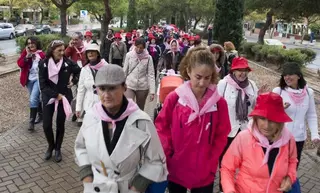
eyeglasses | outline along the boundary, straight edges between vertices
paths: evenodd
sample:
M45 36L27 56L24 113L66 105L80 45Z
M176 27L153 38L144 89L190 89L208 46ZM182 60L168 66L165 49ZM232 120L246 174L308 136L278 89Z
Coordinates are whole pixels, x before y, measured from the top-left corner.
M56 44L64 44L64 41L60 40L54 40L53 42L52 40L51 47L52 47Z

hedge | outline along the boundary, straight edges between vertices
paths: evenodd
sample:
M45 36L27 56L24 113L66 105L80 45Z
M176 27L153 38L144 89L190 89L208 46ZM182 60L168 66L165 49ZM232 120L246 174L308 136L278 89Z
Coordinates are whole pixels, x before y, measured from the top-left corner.
M65 42L66 46L68 45L71 39L71 38L67 36L68 37L62 37L58 34L44 34L43 35L39 35L35 36L38 37L40 41L42 46L42 50L45 52L47 51L50 43L54 40L63 40ZM16 39L16 43L18 47L18 48L17 52L20 53L25 48L25 44L26 40L28 37L22 36L17 38Z
M276 64L280 67L286 62L296 62L301 66L308 65L306 64L310 63L315 60L316 56L316 52L315 52L311 49L306 48L284 49L281 47L277 46L263 45L257 43L247 42L249 43L244 43L242 44L240 50L239 48L240 53L241 53L245 54L247 58L253 59L256 61L264 61L268 63Z

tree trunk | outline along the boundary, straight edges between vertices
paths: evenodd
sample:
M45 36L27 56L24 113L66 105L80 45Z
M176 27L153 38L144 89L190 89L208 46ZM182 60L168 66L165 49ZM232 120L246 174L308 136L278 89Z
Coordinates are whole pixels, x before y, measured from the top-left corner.
M273 38L275 29L276 27L276 23L274 23L273 27L269 36L271 40Z
M267 13L266 18L266 22L263 28L260 30L258 38L258 43L260 44L264 44L264 38L265 34L272 22L273 10L271 10Z
M45 9L41 8L40 7L41 11L40 24L42 24L44 16L44 10Z
M307 22L305 30L303 27L303 34L302 32L301 42L300 42L302 46L304 39L305 35L308 33L309 23L309 18L308 17L306 18ZM311 36L310 37L311 39Z
M151 25L157 24L155 22L155 14L153 13L151 13Z
M9 3L9 18L8 21L13 15L13 0L10 0Z
M67 14L67 7L65 6L61 6L60 9L60 13L61 29L61 34L62 36L66 36L67 32L67 18L66 20Z
M120 20L120 28L123 28L123 15L121 15Z
M136 1L134 0L129 0L128 8L127 21L127 27L129 31L133 31L132 30L137 28L137 24L136 9Z
M108 25L109 27L110 22L112 19L112 14L110 6L110 4L109 0L104 0L105 11L105 15L104 13L103 18L101 28L100 40L102 41L106 35L108 30Z
M201 16L198 20L195 16L195 22L193 28L195 30L197 26L201 19Z

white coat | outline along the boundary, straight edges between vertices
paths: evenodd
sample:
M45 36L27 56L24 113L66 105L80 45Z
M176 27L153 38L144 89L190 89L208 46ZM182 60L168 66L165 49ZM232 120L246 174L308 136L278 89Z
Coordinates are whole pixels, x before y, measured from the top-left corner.
M90 68L87 64L86 66L81 69L80 77L79 78L77 94L76 103L76 111L81 111L79 112L86 111L92 107L96 102L99 102L99 98L97 94L94 94L94 90L93 88L94 82L94 78Z
M126 82L127 87L130 89L135 91L140 90L149 90L150 95L151 94L155 94L155 77L153 61L152 56L148 55L149 59L144 59L140 61L136 55L135 51L134 50L129 52L128 53L125 60L123 68L127 77Z
M291 99L286 89L282 91L280 87L273 88L273 92L279 94L282 98L284 103L290 103L289 107L285 109L286 114L294 121L286 123L286 126L290 131L295 138L296 141L299 142L305 141L307 139L307 135L306 128L307 128L306 121L311 132L311 140L319 139L318 128L318 122L314 97L314 91L310 88L308 88L307 95L304 100L300 105L295 104ZM301 93L303 89L295 90L290 88L286 88L293 92Z
M91 165L94 176L93 183L88 183L84 184L84 193L91 193L99 187L100 193L118 193L117 188L119 189L120 193L126 193L130 192L128 187L131 181L138 173L149 180L156 182L161 182L167 180L167 171L165 157L161 144L154 125L149 116L144 112L139 109L130 115L127 120L121 135L117 144L111 155L108 154L103 134L101 120L94 110L90 109L85 115L83 123L75 142L75 147L76 163L80 166ZM109 185L108 184L116 182L118 187L112 191ZM103 175L103 168L101 162L103 162L107 170L108 176ZM142 163L141 167L138 166Z
M240 122L236 117L236 101L238 96L238 92L239 92L236 88L229 84L227 82L225 79L221 79L223 80L220 80L217 86L218 92L220 96L224 97L228 105L229 119L230 119L231 127L231 131L228 136L228 137L232 138L236 136L236 135L239 130L243 130L247 128L247 123L249 122ZM246 93L248 94L250 105L248 108L248 115L252 111L256 102L256 99L258 95L258 89L254 81L248 80L250 81L249 85L245 88Z

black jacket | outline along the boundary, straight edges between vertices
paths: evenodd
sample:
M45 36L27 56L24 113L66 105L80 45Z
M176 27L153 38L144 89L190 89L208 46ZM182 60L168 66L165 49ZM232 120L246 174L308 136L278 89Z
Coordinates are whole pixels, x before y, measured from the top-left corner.
M113 43L114 39L115 38L109 39L108 39L105 37L101 43L100 53L102 58L103 58L107 61L110 62L112 61L108 61L109 59L110 48L112 43Z
M69 102L71 102L73 98L72 92L70 88L66 87L68 86L71 74L73 74L73 78L72 80L73 84L77 84L78 82L81 69L77 64L68 59L69 58L64 57L63 62L63 63L59 72L59 79L57 84L54 83L49 79L48 74L48 60L46 57L45 59L40 61L39 66L39 81L43 104L45 105L48 103L51 98L57 98L58 94L60 94L65 95Z
M162 58L163 56L163 63L160 68L161 68L160 70L161 72L161 69L166 68L168 71L168 69L172 69L176 71L176 72L179 71L179 66L183 56L182 55L179 51L177 53L176 51L177 62L175 65L173 62L173 56L172 52L171 52L168 50L166 50L164 54L163 52Z

